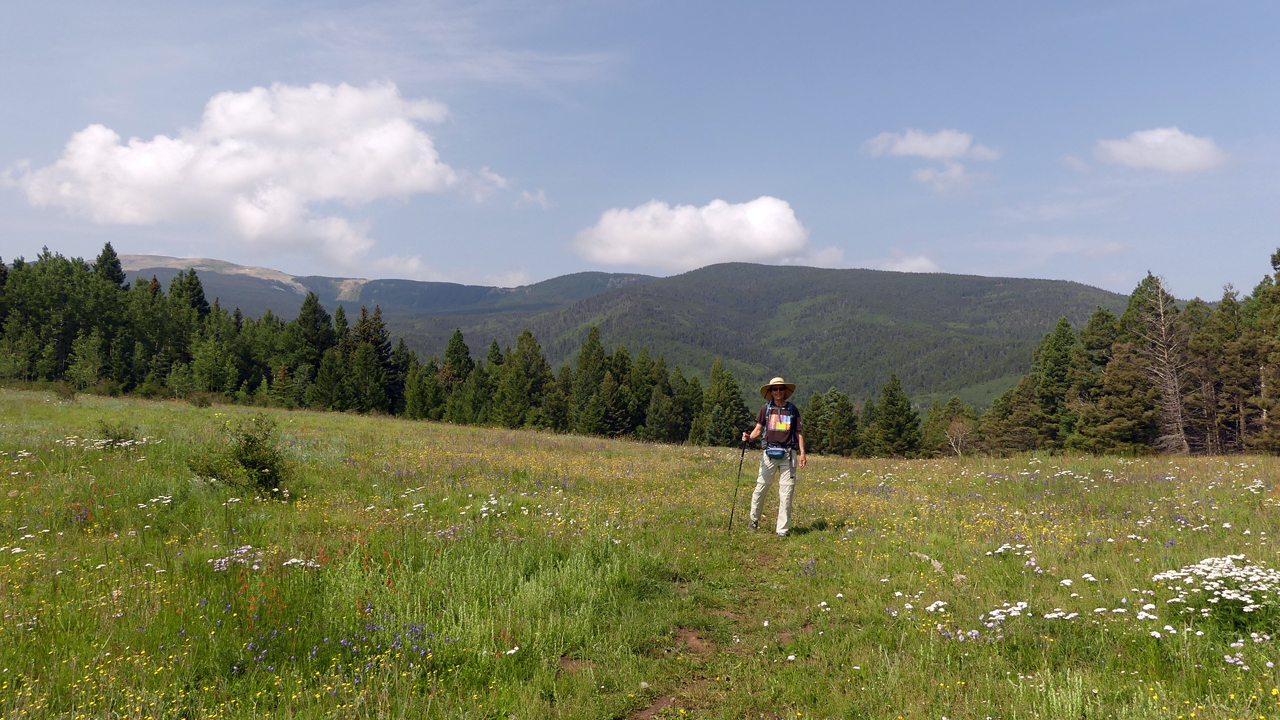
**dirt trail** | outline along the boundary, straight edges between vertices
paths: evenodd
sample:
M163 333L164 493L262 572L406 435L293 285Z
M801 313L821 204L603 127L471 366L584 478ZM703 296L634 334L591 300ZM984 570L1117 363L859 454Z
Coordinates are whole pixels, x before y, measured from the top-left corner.
M752 615L751 608L757 604L755 588L762 587L764 583L775 581L783 561L783 555L769 537L766 542L748 542L744 549L751 559L743 564L749 576L746 594L738 598L738 605L733 609L720 608L709 610L710 614L724 618L734 626ZM709 679L694 676L668 694L655 697L649 705L628 715L628 720L648 720L658 717L665 709L687 704L698 705L704 703ZM694 628L682 627L674 631L673 646L668 652L683 650L687 656L701 660L710 660L723 651L738 655L747 650L745 645L734 645L723 649ZM689 595L688 585L679 584L675 591L683 598ZM779 637L784 645L792 641L792 633L784 632ZM806 626L798 631L806 634L812 630L812 626Z

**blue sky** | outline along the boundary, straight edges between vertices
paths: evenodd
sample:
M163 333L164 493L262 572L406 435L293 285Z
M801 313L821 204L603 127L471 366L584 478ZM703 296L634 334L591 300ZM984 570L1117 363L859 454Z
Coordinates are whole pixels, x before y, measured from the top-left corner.
M730 4L625 1L605 3L35 3L8 9L0 38L0 257L34 256L41 247L92 257L108 239L121 252L216 258L295 273L517 285L586 269L670 274L728 260L1068 279L1127 293L1150 269L1181 297L1217 298L1227 282L1246 292L1266 273L1280 234L1280 5L1258 2Z

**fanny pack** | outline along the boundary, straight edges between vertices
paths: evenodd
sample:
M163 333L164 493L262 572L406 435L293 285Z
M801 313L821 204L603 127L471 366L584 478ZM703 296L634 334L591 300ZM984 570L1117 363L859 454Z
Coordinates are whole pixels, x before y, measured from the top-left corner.
M785 447L776 445L767 445L764 451L766 456L774 460L781 459L789 455L789 449Z

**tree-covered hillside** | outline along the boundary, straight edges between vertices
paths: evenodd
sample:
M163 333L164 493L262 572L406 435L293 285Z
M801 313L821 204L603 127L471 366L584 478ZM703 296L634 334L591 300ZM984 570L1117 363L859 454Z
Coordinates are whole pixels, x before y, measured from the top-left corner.
M471 346L512 346L526 327L542 341L552 364L571 363L593 325L608 346L645 347L671 364L703 372L718 358L747 385L781 373L808 389L838 389L862 400L871 396L895 373L916 402L944 401L953 394L980 409L1014 385L1030 363L1034 347L1060 316L1080 327L1097 307L1122 312L1126 297L1076 283L1061 281L733 264L716 265L668 278L592 272L571 274L515 289L413 281L296 277L292 286L275 279L200 270L207 296L255 317L270 309L277 317L293 318L302 302L299 286L315 293L330 312L342 304L350 315L362 307L380 307L390 332L424 357L442 356L454 330L460 328ZM177 271L169 268L130 271L130 280L148 280L154 273L166 285Z
M542 339L553 364L572 359L592 326L598 326L607 345L648 348L671 364L689 368L707 368L718 356L737 377L754 380L781 374L813 390L835 387L857 398L871 397L895 371L912 397L958 394L971 404L986 405L963 391L988 385L989 398L1011 387L1030 364L1035 346L1060 316L1080 325L1099 307L1122 312L1126 297L1073 282L858 270L834 270L732 263L712 266L676 276L609 290L532 318L517 312L473 315L450 314L426 317L388 313L388 326L423 354L436 354L456 326L470 339L493 338L506 345L526 326Z

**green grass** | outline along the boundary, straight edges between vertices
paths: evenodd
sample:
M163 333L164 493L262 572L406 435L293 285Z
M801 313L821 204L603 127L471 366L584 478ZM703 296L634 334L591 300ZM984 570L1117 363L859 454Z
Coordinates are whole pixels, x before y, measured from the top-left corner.
M745 530L754 460L747 458L733 536L725 528L739 455L736 450L672 447L333 414L274 411L282 449L295 470L287 503L193 478L186 460L221 439L225 421L250 417L245 409L85 397L61 404L49 393L0 390L0 711L7 717L125 718L300 717L625 718L657 705L659 717L768 718L1259 718L1278 710L1274 611L1183 613L1153 574L1236 552L1259 564L1276 559L1276 462L1262 457L1133 460L1059 456L898 462L815 457L797 486L796 531L787 539ZM96 444L103 426L146 441L121 448ZM1028 605L993 628L990 611ZM776 493L762 524L772 524Z

